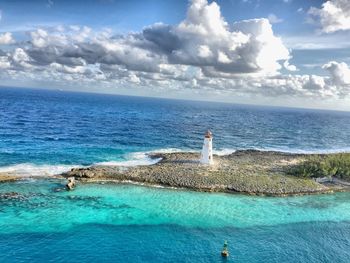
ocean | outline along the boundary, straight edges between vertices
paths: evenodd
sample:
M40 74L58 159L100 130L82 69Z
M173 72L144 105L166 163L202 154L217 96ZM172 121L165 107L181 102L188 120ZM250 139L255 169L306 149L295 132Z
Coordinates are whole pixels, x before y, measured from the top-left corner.
M56 188L63 188L63 181L56 179L39 179L43 175L53 175L76 167L96 164L129 165L150 164L154 161L146 157L149 152L200 151L205 131L210 128L214 135L214 153L225 154L241 149L277 150L287 152L333 152L350 151L350 112L343 112L255 106L108 95L31 89L0 88L0 172L14 172L28 178L17 182L0 184L0 194L12 192L20 193L20 197L0 198L0 262L222 262L220 251L224 241L228 240L231 256L224 262L350 262L350 193L280 198L193 192L176 189L154 188L134 185L102 184L80 185L74 192L57 192Z

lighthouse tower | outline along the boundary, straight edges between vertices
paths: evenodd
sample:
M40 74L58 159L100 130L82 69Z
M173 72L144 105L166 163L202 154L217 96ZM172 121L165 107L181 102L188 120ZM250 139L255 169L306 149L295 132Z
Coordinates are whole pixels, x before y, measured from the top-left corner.
M200 162L203 164L205 164L209 165L213 164L212 144L212 137L213 139L212 133L208 130L205 135L204 140L203 147L202 149Z

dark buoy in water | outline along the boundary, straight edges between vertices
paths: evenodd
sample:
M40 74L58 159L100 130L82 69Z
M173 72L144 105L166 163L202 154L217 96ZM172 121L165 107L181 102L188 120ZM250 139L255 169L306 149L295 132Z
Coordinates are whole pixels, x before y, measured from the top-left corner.
M74 177L70 177L69 179L68 177L68 181L66 185L67 190L74 190L75 186L75 179Z
M225 258L227 258L229 256L228 245L227 241L226 240L223 246L223 248L221 252L221 256Z

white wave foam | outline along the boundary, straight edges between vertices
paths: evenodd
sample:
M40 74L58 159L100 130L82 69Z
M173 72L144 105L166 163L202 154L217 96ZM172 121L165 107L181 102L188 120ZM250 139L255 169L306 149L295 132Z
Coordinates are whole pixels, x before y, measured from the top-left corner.
M94 165L99 165L120 166L132 166L147 165L151 165L156 163L160 161L162 159L160 158L150 158L150 154L159 153L166 153L187 152L195 152L194 150L174 148L163 148L161 149L157 149L149 151L139 152L128 153L125 157L126 160L114 160L95 163Z
M47 164L41 165L30 163L22 163L13 165L0 167L0 173L8 173L22 177L30 177L51 176L60 174L68 171L73 168L82 167L84 166L80 165L51 165ZM141 152L136 152L127 154L125 160L120 161L116 160L95 163L92 165L99 165L122 166L129 166L150 165L159 162L162 158L150 158L148 154L158 152L164 153L169 152L179 152L183 150L172 148L168 149L162 149L153 151Z
M41 176L51 176L63 173L69 171L71 168L76 167L82 167L78 165L73 166L71 165L40 165L29 163L22 163L20 164L0 167L0 173L9 173L15 175L22 176L20 177Z
M147 153L169 153L186 152L194 152L196 151L191 149L187 149L171 148L160 148L162 149L158 149L146 152Z
M94 165L98 165L117 166L130 166L149 165L154 164L160 161L162 159L160 158L150 158L148 154L150 153L148 152L133 152L135 153L131 153L126 156L126 160L116 161L108 161L95 163Z

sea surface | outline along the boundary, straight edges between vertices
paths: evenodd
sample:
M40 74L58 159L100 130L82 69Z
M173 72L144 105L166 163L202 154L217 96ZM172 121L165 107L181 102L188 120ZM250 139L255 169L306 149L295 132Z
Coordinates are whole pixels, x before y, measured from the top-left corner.
M0 172L13 172L26 178L15 183L0 183L0 262L350 262L350 193L280 198L258 197L212 193L202 193L173 189L122 184L93 184L79 185L75 191L69 192L64 191L64 181L57 179L41 179L43 175L48 176L65 171L73 167L96 164L131 165L148 164L155 162L147 157L148 152L200 151L204 132L210 127L214 135L214 146L216 154L225 154L241 149L278 150L288 152L333 152L350 151L350 112L342 112L254 106L107 95L28 89L0 88ZM226 261L221 258L220 251L225 240L229 243L230 256ZM14 191L17 195L5 195Z

